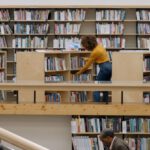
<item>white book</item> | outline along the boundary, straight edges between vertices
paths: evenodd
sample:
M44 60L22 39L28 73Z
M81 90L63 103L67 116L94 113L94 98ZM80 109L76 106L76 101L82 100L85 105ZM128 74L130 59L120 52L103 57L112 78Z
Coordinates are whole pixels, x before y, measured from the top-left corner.
M28 23L26 26L26 34L30 34L30 25ZM32 32L32 31L31 30L31 32Z
M15 48L16 48L16 39L13 39L12 42L12 47Z
M102 142L99 137L98 135L98 142L99 150L104 150L104 147Z
M25 48L26 46L26 39L22 39L22 48Z
M148 93L144 98L144 103L148 103L149 105L150 99Z
M18 20L17 17L17 11L14 11L14 20Z
M122 43L121 47L124 48L125 48L125 46L126 40L124 39L122 39Z
M53 42L53 48L59 48L59 39L54 39Z
M22 39L21 38L17 38L18 42L17 40L18 48L20 48L22 47Z
M63 60L63 66L64 70L66 70L66 66L64 58Z
M31 20L32 20L31 16L31 12L30 11L26 11L26 20L30 21Z
M100 120L101 119L97 118L97 122L98 130L99 134L101 132L101 128L99 127L101 127Z
M72 17L71 12L70 10L66 11L68 12L68 20L71 21L72 21Z
M4 27L3 23L0 27L1 29L1 34L5 34Z
M81 132L83 132L84 134L85 130L85 123L84 118L81 118Z
M71 133L77 133L78 129L77 128L77 124L76 120L73 119L71 122Z
M126 121L122 121L122 131L123 133L127 133L127 122Z
M58 11L55 11L54 14L54 20L56 20L57 22L58 18Z

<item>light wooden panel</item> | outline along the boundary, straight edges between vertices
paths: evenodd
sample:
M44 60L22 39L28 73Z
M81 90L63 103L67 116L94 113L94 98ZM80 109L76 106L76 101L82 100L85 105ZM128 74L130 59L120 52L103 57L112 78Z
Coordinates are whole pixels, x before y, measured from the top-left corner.
M142 81L143 79L143 53L129 52L119 52L121 53L114 52L112 55L112 69L113 67L112 74L112 80L115 81Z
M16 73L17 81L33 81L44 82L44 53L30 52L17 52L17 57L16 55L17 59L16 70L17 70Z
M24 88L24 89L19 90L18 95L19 103L34 103L34 90Z
M59 104L1 104L0 107L0 114L5 114L28 115L94 115L94 116L98 115L102 115L113 116L111 115L118 116L149 116L150 112L149 105L139 104L123 104L125 105L117 104L110 104L108 105L100 104Z
M129 83L127 82L139 81L137 82L141 81L142 83L143 79L143 53L139 52L119 52L121 53L114 52L112 56L112 81L116 81L120 82L123 81ZM128 90L124 90L124 102L143 102L143 92L138 90L130 91L127 89ZM116 100L115 101L117 103L121 96L121 92L120 92L117 91L112 93L112 99Z

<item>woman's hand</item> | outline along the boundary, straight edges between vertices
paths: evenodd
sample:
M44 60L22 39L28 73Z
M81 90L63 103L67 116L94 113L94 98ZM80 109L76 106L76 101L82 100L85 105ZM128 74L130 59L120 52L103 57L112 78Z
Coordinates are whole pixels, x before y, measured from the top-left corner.
M79 71L74 74L76 75L80 75L80 71Z

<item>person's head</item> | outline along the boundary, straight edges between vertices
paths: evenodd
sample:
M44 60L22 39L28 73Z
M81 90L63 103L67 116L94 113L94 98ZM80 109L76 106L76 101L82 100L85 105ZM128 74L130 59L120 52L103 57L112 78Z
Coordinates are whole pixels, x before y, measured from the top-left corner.
M113 130L109 129L104 129L101 134L100 137L101 142L102 141L105 146L110 146L112 141L114 137L114 133Z
M81 44L83 47L84 48L87 50L93 50L98 44L95 36L83 36L81 39Z

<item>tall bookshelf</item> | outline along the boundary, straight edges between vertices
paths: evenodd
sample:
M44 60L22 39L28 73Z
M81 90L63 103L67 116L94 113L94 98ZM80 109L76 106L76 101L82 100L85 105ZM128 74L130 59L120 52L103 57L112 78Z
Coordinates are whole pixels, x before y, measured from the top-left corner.
M150 141L149 134L150 136L150 128L149 124L150 118L145 117L123 116L73 116L71 122L72 141L73 149L89 149L91 148L104 150L103 144L102 143L99 138L99 136L102 130L106 128L110 128L114 130L115 136L117 136L123 138L126 143L127 141L127 143L131 149L135 149L136 150L144 148L144 149L148 150L150 147L149 143Z
M139 31L141 26L146 30L149 25L149 19L148 15L149 9L137 8L97 8L56 8L58 9L50 8L6 8L2 8L1 11L3 15L0 19L1 21L1 28L0 33L2 42L1 49L7 51L7 57L8 69L7 80L13 80L16 75L16 71L15 67L16 63L15 57L15 53L19 51L31 51L43 49L54 49L61 50L75 48L81 48L79 44L80 42L80 37L84 35L95 35L97 38L99 43L103 43L108 51L118 51L124 49L137 49L141 50L150 48L148 44L141 44L140 40L145 41L141 43L148 43L149 35L149 31L143 32ZM100 29L103 29L101 33Z

